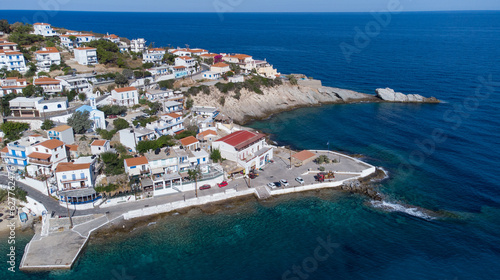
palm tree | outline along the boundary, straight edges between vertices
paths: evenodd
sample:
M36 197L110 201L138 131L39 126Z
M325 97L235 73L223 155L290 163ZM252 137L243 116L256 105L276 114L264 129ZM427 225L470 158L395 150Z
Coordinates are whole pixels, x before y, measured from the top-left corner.
M198 188L197 187L197 181L201 176L201 172L199 168L199 166L198 166L194 169L192 169L188 170L188 176L190 180L194 180L195 182L195 196L198 197L197 192Z

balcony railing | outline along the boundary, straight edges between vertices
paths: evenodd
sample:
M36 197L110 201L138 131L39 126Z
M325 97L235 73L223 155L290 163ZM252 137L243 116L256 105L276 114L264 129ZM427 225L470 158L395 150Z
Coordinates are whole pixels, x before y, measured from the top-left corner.
M35 159L30 158L29 161L31 163L40 165L49 166L53 164L49 161L46 161Z
M60 182L64 184L65 183L70 183L83 181L87 181L88 179L88 177L84 177L86 178L78 178L72 179L68 179L62 180L61 178Z

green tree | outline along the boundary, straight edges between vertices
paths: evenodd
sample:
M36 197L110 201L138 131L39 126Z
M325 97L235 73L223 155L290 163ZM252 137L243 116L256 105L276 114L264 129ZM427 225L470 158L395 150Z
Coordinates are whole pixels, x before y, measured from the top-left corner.
M174 89L174 85L175 81L174 79L169 79L171 80L166 80L158 82L159 87L161 88Z
M103 129L97 129L96 131L101 137L102 138L107 140L111 140L114 135L116 134L117 130L114 130L116 129L110 131Z
M0 31L6 33L4 34L9 34L11 31L10 25L6 19L2 19L1 21L0 19Z
M82 93L78 94L78 98L80 101L84 101L88 98L87 97L85 93Z
M125 173L123 159L121 159L119 155L111 152L101 153L101 158L102 160L105 164L104 173L109 176L115 175L119 175Z
M127 154L128 151L126 147L123 145L119 143L115 144L114 143L114 148L118 153L122 155Z
M67 92L68 91L63 92L63 95L66 95L68 100L68 102L72 102L75 98L77 96L77 92L73 89L71 91Z
M29 85L22 90L23 96L28 97L32 97L43 96L43 89L42 87L38 85L37 86L31 85Z
M188 109L188 110L192 108L194 104L194 103L193 99L189 98L186 100L186 109Z
M222 162L222 157L219 149L215 149L213 150L212 151L210 157L211 160L216 163L221 162Z
M69 126L73 127L74 132L78 134L82 134L92 127L92 122L89 118L89 112L87 111L82 112L78 111L77 111L73 113L73 114L67 121Z
M113 121L113 124L115 128L117 131L128 128L130 126L129 122L124 119L118 118Z
M12 141L14 141L20 139L21 135L22 132L29 129L30 125L28 123L12 122L8 122L8 121L0 125L0 129L4 132L6 138Z
M42 123L41 128L43 130L48 130L54 127L54 122L52 120L48 119L46 120Z
M133 78L134 74L134 73L135 72L130 69L125 69L122 71L122 75L126 77L128 79L129 79Z
M142 68L144 69L148 69L154 67L154 63L150 62L145 62L147 63L143 63Z
M117 85L121 85L122 86L128 83L128 79L123 74L117 73L115 78L115 82Z
M175 63L175 59L177 56L167 52L164 56L163 58L163 62L170 65L174 65Z
M201 172L199 168L199 166L198 166L194 169L192 169L188 170L188 176L190 180L195 181L195 196L198 197L198 194L197 189L198 191L197 183L198 179L202 178L201 177Z

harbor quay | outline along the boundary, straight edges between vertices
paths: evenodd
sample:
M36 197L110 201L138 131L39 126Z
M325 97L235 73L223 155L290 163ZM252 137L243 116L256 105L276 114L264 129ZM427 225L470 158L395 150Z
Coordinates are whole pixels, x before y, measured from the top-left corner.
M307 151L316 158L322 155L327 156L331 163L321 165L325 172L333 172L336 177L326 179L321 182L317 182L318 169L319 165L313 161L290 159L290 152L283 148L277 148L275 154L275 160L258 171L258 176L251 180L246 174L227 179L228 185L221 188L213 184L210 189L197 191L197 198L194 190L181 193L177 193L137 200L125 197L118 201L110 201L100 206L90 210L72 210L72 220L68 217L50 217L44 214L41 225L36 226L35 235L27 245L20 266L20 270L27 271L46 271L62 269L71 269L87 243L91 233L108 224L164 213L172 212L180 209L199 206L245 196L254 196L260 200L268 199L273 196L342 186L345 182L356 180L372 175L376 172L376 167L352 157L331 151ZM276 183L281 180L286 180L288 185L270 187L268 183ZM302 177L303 183L294 179ZM221 176L217 181L221 182L225 179Z

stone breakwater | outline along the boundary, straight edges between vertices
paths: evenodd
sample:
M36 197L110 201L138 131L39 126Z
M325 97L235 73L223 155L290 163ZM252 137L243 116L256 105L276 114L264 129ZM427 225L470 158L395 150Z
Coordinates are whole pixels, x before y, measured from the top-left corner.
M213 86L210 87L210 94L204 94L200 93L192 97L196 105L212 106L220 109L222 113L231 118L238 124L244 124L254 120L267 118L274 114L303 107L318 106L328 104L340 104L366 102L398 102L393 100L385 95L379 96L338 88L318 86L291 85L286 82L284 85L268 88L262 88L262 94L258 94L252 91L242 89L238 100L235 96L234 92L223 93ZM411 95L410 100L421 100L414 102L431 103L436 103L438 99L421 98L417 98ZM220 102L223 98L224 102Z

